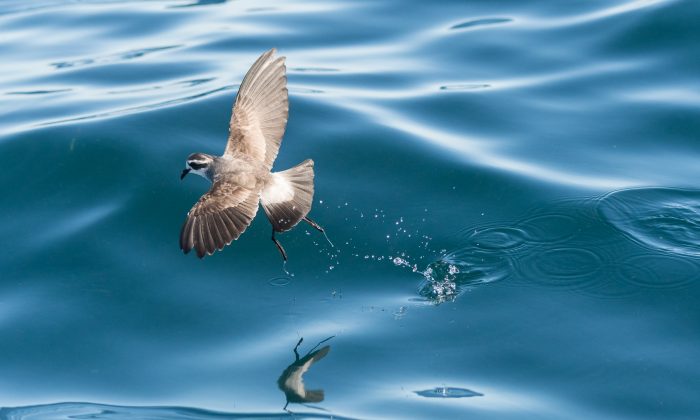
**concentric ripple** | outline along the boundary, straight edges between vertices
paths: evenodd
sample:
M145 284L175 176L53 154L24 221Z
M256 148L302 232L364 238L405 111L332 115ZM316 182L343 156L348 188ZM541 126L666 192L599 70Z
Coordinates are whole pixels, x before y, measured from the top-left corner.
M268 279L268 284L272 286L278 287L282 287L286 286L290 284L292 280L290 277L286 276L282 276L280 277L275 277L269 280Z
M700 257L700 190L692 190L661 188L648 188L617 191L608 195L601 200L599 210L602 216L616 228L635 241L648 247L686 256Z
M413 266L413 271L423 274L424 279L419 288L419 295L437 304L454 300L470 287L510 279L513 285L543 287L555 290L570 291L599 298L617 299L635 295L646 289L669 289L686 287L700 276L700 263L686 257L695 255L700 238L700 212L700 192L681 190L656 189L652 190L630 190L631 197L618 193L600 199L567 200L551 203L543 208L535 209L521 220L497 225L470 227L462 230L463 241L460 247L444 254L421 271L414 265L402 260L400 265ZM644 252L637 244L638 241L650 248L652 244L665 253ZM619 231L636 239L635 243L628 241ZM639 209L638 220L633 220L635 209Z
M528 233L528 241L536 243L555 243L564 242L572 238L576 234L578 221L575 217L567 214L538 214L524 220L518 224L519 228Z
M522 258L518 267L522 276L536 283L545 283L549 286L571 289L580 289L588 287L597 280L603 265L602 257L590 249L572 248L556 248L548 249L542 252L532 252Z
M639 255L629 258L624 261L617 267L617 271L621 279L628 283L638 286L649 288L671 289L683 287L697 280L700 275L700 267L695 261L674 255Z
M543 287L555 290L570 291L599 298L617 299L636 295L646 289L684 287L694 280L700 266L694 260L671 254L641 253L641 248L628 240L614 227L610 225L599 209L600 199L583 199L554 202L532 211L521 220L497 225L470 227L462 231L463 239L462 246L443 255L422 271L414 270L424 275L418 294L436 303L454 300L470 287L508 279L513 285ZM693 213L693 203L687 199L681 207L678 200L671 208L688 216ZM686 231L682 242L692 247L692 236Z
M470 235L468 239L475 247L487 250L510 250L515 249L523 245L526 241L526 232L516 227L493 227L485 229L476 230Z

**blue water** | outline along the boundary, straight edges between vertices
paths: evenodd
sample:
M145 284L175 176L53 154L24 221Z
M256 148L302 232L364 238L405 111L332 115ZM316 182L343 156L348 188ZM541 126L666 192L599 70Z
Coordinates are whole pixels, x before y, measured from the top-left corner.
M692 0L481 1L197 0L129 1L6 0L0 3L0 148L2 202L0 236L0 419L124 418L270 418L291 416L283 407L301 418L698 418L700 381L700 148L700 3ZM335 247L306 225L279 236L291 259L285 272L262 213L239 240L204 261L180 252L177 237L186 213L208 185L199 177L178 178L189 152L223 152L231 106L241 78L257 56L273 46L287 57L291 115L276 167L283 170L309 157L316 162L316 194L311 216L326 228ZM282 385L299 366L293 350L297 343L300 364L318 342L329 350L303 374L304 385L323 399L305 403Z

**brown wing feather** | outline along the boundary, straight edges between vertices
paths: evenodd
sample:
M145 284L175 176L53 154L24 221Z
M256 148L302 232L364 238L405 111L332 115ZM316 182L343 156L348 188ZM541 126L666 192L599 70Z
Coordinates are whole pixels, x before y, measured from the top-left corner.
M259 57L245 76L237 94L230 123L229 139L224 154L231 155L237 153L243 153L264 164L270 170L278 152L286 127L288 115L288 95L286 74L285 57L274 58L275 49L271 49Z
M182 227L180 237L180 247L186 254L195 249L199 258L209 255L229 244L243 233L254 217L258 208L259 192L254 191L244 188L224 179L213 183L211 189L201 197L188 213L187 218Z

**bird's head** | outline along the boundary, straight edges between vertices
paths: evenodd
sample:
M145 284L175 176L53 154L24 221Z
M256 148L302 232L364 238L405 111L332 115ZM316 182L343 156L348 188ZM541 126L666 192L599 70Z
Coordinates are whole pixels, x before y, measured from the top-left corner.
M202 153L194 153L189 155L186 161L186 168L182 171L181 176L181 181L188 173L192 172L205 178L209 179L208 173L210 168L214 161L214 157L210 155Z

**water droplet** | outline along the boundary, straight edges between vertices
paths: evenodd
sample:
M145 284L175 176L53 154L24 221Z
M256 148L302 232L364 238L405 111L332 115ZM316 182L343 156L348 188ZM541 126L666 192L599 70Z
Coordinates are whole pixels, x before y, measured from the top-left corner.
M392 261L393 261L394 265L399 266L408 266L410 265L408 261L404 259L399 257L395 257Z

